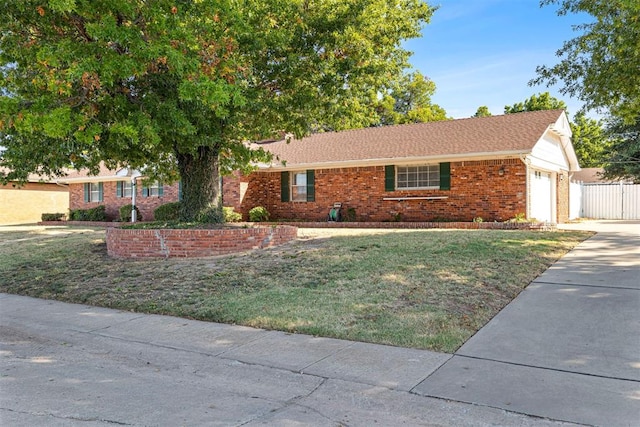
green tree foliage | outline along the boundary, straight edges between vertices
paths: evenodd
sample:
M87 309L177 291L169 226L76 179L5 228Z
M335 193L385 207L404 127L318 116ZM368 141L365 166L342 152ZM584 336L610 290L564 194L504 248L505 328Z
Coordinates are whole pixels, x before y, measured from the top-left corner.
M480 106L472 117L488 117L492 116L492 115L487 106Z
M377 110L380 120L379 125L387 125L439 121L448 119L446 112L443 108L436 104L432 103L431 98L435 92L436 86L433 81L425 77L420 72L416 71L409 74L404 74L377 103Z
M610 145L610 140L601 122L587 117L581 112L575 115L573 120L570 124L572 132L572 140L573 146L581 167L603 167L606 159L605 154Z
M505 114L509 114L521 112L546 110L561 109L566 110L566 104L562 101L550 95L548 91L537 95L534 94L523 102L516 103L511 106L505 106L504 111Z
M630 124L626 121L620 118L616 118L607 126L607 132L611 140L611 144L607 148L605 154L608 162L605 166L605 170L604 177L611 179L628 179L640 184L640 118Z
M538 77L529 83L534 84L545 83L552 85L562 82L561 92L584 101L584 110L593 109L611 114L607 131L613 140L605 155L610 157L605 167L605 175L609 178L626 178L635 177L636 182L640 180L640 151L638 145L638 126L640 116L640 2L633 0L542 0L541 5L558 5L558 16L570 13L586 13L593 17L592 22L575 27L581 34L577 37L564 43L561 49L557 52L560 62L552 67L542 66L537 68Z
M0 164L11 171L0 179L24 180L31 171L50 176L60 175L67 166L96 172L101 162L112 168L123 166L142 169L148 177L169 182L180 177L183 187L181 218L190 221L219 201L219 173L248 166L253 160L266 160L265 152L251 150L246 142L272 137L282 130L302 137L316 123L324 123L336 129L372 125L376 117L370 94L386 93L408 65L409 52L400 47L402 40L419 36L421 27L435 10L420 0L321 0L310 2L303 0L146 0L8 0L0 3L0 140L5 147Z
M580 99L585 103L585 109L608 110L615 116L620 117L629 123L635 123L640 115L640 1L635 0L542 0L541 5L558 5L558 15L565 15L569 13L587 13L594 18L593 22L575 26L581 35L564 43L557 53L561 61L553 66L537 66L538 77L532 80L530 84L546 83L552 86L562 81L561 93Z

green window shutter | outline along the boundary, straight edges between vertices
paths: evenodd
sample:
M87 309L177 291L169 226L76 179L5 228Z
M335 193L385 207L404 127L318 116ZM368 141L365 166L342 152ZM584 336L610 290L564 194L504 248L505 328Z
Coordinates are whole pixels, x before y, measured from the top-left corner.
M149 197L149 187L147 186L143 186L142 191L142 197Z
M315 200L315 175L314 170L307 170L306 172L307 184L307 202L314 202Z
M290 200L289 179L289 172L284 171L286 172L281 172L281 201L284 202L289 202Z
M164 192L164 187L162 183L158 183L158 197L162 197Z
M182 182L181 179L178 183L178 200L181 201L183 196L182 193Z
M440 163L440 190L450 190L451 185L450 180L450 163L448 162L443 162L445 163Z
M122 198L123 196L123 190L124 182L120 181L119 180L116 184L116 197L118 198Z
M393 165L388 165L386 166L385 167L385 191L394 191L395 189L395 166Z
M84 183L84 202L87 203L90 201L90 191L91 191L90 187L90 183Z
M98 189L99 193L98 197L98 201L101 202L103 201L103 183L101 182L99 183L98 184Z

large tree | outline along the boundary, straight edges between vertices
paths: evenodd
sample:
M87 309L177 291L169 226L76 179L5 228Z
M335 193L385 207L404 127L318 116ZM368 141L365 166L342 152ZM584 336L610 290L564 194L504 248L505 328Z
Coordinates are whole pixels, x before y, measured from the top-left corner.
M31 172L57 177L68 167L96 171L101 161L110 167L124 166L142 169L149 178L182 179L183 188L182 219L191 220L219 202L219 171L245 167L252 161L266 158L263 152L250 150L247 141L271 137L283 131L302 136L320 122L336 129L370 125L377 120L370 96L387 91L407 67L409 53L401 47L402 40L419 36L422 25L428 21L434 9L420 0L319 0L312 2L305 0L9 0L0 2L0 84L0 138L5 149L0 164L11 171L1 179L22 180Z
M492 115L487 106L480 106L472 117L480 118L481 117L491 117Z
M606 161L606 154L610 147L610 139L605 130L601 121L586 117L582 111L574 115L573 121L570 124L572 132L572 143L578 160L581 167L601 167L605 165Z
M607 159L604 177L611 179L617 179L619 178L631 180L640 184L640 117L633 123L629 123L620 118L614 118L612 122L607 126L607 132L611 140L610 145L607 146L604 154Z
M615 116L623 118L627 123L634 123L640 114L640 4L637 0L542 0L541 5L558 5L558 16L570 13L585 13L592 16L592 21L575 27L581 34L565 43L557 52L560 62L553 66L537 66L538 77L531 81L531 84L545 83L552 85L562 82L561 93L580 99L585 103L585 109L595 109L604 112L609 111Z
M406 74L392 84L391 88L379 100L377 97L377 111L380 118L378 125L385 125L439 121L448 119L446 112L443 108L436 104L433 104L431 99L436 90L436 86L434 82L417 71L413 71L415 72Z
M563 101L551 96L549 92L545 92L537 95L534 94L523 102L516 103L511 106L504 106L504 114L511 114L520 112L546 110L561 109L566 110L566 105Z

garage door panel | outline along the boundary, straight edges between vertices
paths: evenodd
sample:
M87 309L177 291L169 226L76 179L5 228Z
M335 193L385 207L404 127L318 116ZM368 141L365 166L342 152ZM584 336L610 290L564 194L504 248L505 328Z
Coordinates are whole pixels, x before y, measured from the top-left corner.
M542 171L532 171L530 179L531 203L531 208L530 212L531 218L541 221L552 222L552 190L551 186L552 182L550 173Z

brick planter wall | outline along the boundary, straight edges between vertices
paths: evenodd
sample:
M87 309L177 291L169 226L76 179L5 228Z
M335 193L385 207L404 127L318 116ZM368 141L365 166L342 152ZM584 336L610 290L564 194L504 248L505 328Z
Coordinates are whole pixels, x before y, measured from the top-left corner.
M276 226L259 226L247 228L235 227L230 227L219 229L131 229L107 228L106 235L107 251L110 256L122 258L171 257L203 257L214 256L281 245L297 238L297 227L288 225L278 225Z
M495 230L524 230L553 231L557 230L557 224L530 222L334 222L327 221L323 222L294 222L298 228L321 228L386 229L472 229Z

